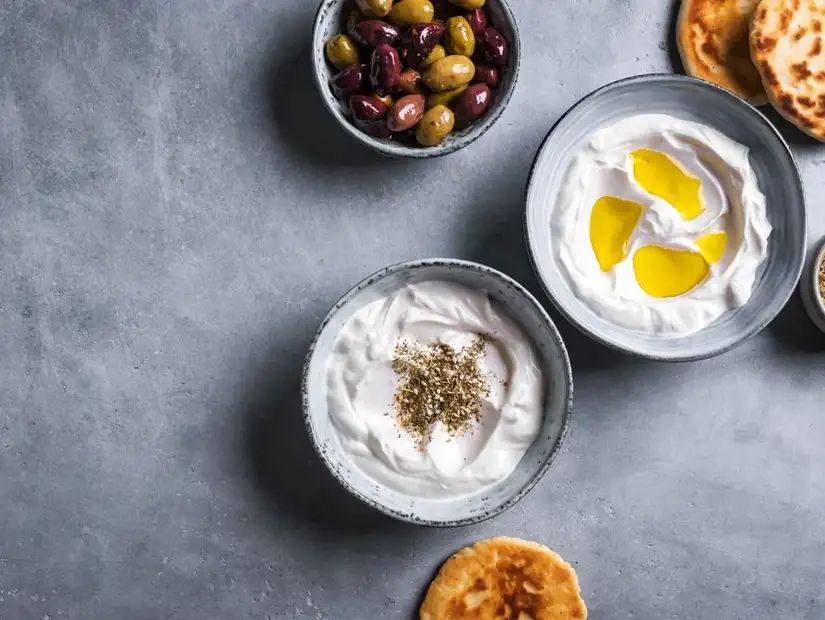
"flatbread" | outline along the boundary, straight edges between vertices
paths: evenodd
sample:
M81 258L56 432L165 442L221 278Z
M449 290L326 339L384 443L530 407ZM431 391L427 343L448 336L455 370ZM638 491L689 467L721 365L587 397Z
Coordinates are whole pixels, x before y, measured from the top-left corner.
M580 589L575 570L548 547L514 538L498 537L481 541L454 554L442 567L429 589L420 610L420 620L562 620L586 620L587 609L580 595Z
M818 140L825 141L825 0L763 0L758 7L752 24L750 37L751 53L772 103L782 115L802 130Z
M760 0L682 0L677 27L677 45L686 71L689 75L724 87L755 105L765 105L768 101L760 76L751 59L749 40L749 29L751 18Z

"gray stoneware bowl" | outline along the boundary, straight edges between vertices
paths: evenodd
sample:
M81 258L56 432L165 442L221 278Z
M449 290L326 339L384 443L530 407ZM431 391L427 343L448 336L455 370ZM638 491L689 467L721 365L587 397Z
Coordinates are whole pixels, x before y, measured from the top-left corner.
M825 260L825 237L818 244L808 268L805 272L800 288L804 306L813 323L821 330L825 333L825 302L820 295L819 290L819 277L818 275L819 267Z
M521 45L516 20L506 0L488 0L485 5L492 25L506 38L510 45L510 64L502 73L502 79L493 94L494 100L486 115L465 129L453 132L442 144L432 147L410 146L369 136L354 126L349 119L346 105L335 97L330 87L330 80L335 70L327 61L325 55L325 43L334 35L343 31L345 12L352 4L346 0L323 0L315 17L312 49L314 74L319 93L327 108L347 133L366 146L380 153L393 157L422 159L446 155L467 147L487 132L500 117L511 100L518 78L521 56Z
M310 438L321 459L344 488L369 505L395 518L417 524L441 527L467 525L491 518L511 507L527 494L547 471L559 450L567 432L572 406L573 388L571 368L566 350L558 331L545 311L533 296L514 280L495 270L479 264L451 259L425 259L387 267L363 280L339 300L322 322L310 347L304 368L302 389L303 411ZM474 289L486 291L491 299L502 305L533 342L545 375L544 419L539 435L510 476L487 490L453 499L426 499L403 494L378 484L359 470L344 453L327 409L326 384L327 362L342 326L362 307L406 285L427 280L453 281Z
M535 160L527 188L525 228L531 260L545 291L562 314L583 332L601 343L630 354L661 361L686 361L707 358L731 350L759 332L772 321L793 294L803 268L806 246L806 211L802 181L789 147L775 128L759 111L724 89L692 78L670 75L645 75L622 80L598 89L580 101L563 116L547 136ZM617 326L601 318L579 299L555 258L550 232L551 209L571 160L595 131L622 118L645 113L662 113L711 126L750 148L750 161L757 174L760 189L767 196L767 213L773 229L769 242L768 256L758 273L752 296L746 305L728 312L698 333L677 337L659 337Z

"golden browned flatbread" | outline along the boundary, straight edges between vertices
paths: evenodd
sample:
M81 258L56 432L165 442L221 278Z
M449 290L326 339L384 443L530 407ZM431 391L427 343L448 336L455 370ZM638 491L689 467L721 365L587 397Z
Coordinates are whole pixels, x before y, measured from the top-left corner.
M442 567L429 589L420 610L420 620L584 620L587 616L587 609L580 595L580 590L575 570L548 547L514 538L498 537L481 541L454 554Z
M759 71L771 101L780 113L802 130L821 141L825 140L825 0L763 0L757 8L751 28L750 44L752 57Z
M720 85L756 105L765 105L768 99L758 72L751 59L749 43L749 32L750 20L759 0L682 0L677 28L677 44L685 69L689 75Z

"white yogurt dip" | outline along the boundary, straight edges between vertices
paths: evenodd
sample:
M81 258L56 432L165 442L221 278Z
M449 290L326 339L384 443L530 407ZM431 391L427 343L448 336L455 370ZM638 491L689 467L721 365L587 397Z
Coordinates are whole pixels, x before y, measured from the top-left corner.
M508 477L539 433L543 417L543 379L533 347L519 326L483 293L448 281L425 281L399 290L360 309L345 324L338 337L329 360L326 375L328 410L344 451L359 469L377 482L399 492L420 497L443 498L473 493ZM415 438L397 425L393 400L398 384L392 365L395 346L401 340L446 344L458 349L470 344L481 333L491 337L479 365L489 381L490 393L481 406L481 420L463 435L452 435L438 423L429 442L423 450L417 446Z
M700 330L728 310L744 305L751 296L757 271L767 255L768 239L772 230L766 214L766 200L758 185L756 175L749 162L747 148L712 128L666 115L638 115L620 121L596 132L587 145L574 159L563 181L551 218L551 242L555 254L578 296L602 317L617 325L653 334L668 335L688 334ZM699 252L696 242L703 234L720 231L727 233L727 246L718 262L711 265L708 277L687 293L665 298L651 296L641 288L634 272L633 255L643 246L655 246ZM650 149L666 155L686 172L701 181L700 197L705 210L693 219L684 219L670 203L646 191L636 180L630 154L640 149ZM627 258L608 271L603 271L591 246L590 229L594 204L603 196L612 196L643 204L644 210L627 244Z

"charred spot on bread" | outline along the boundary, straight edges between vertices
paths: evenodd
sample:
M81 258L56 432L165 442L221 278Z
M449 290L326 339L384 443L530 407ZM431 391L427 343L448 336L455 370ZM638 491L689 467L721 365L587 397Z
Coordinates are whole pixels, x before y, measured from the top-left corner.
M803 61L804 62L792 64L790 68L791 73L794 78L799 81L803 81L812 75L811 71L808 68L807 63Z
M773 86L777 86L779 82L778 78L772 66L766 60L761 63L762 74L764 78L767 83Z
M794 97L786 93L782 93L777 97L777 101L782 110L792 117L797 118L798 116L796 108L794 104Z
M766 52L771 52L776 48L777 44L777 40L773 38L769 37L757 37L755 43L756 47L759 51Z

